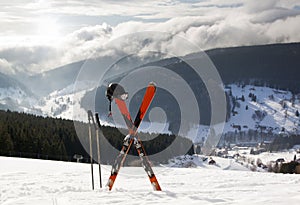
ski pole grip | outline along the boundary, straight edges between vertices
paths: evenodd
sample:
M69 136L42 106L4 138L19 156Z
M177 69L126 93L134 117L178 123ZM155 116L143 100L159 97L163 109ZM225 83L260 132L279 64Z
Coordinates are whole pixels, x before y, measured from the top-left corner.
M100 128L101 125L100 124L99 114L97 113L95 113L95 116L98 127Z
M88 115L88 120L90 121L93 116L92 113L92 111L90 110L87 111Z

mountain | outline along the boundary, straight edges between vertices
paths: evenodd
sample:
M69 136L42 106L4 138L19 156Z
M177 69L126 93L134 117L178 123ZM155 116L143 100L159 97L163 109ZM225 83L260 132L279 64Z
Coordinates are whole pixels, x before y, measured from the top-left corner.
M84 97L89 90L93 83L87 82L79 82L76 87L78 88L75 91L75 84L73 83L62 89L58 90L52 92L46 96L41 98L39 102L36 106L37 109L42 110L43 115L59 118L70 119L76 119L80 121L86 121L84 117L86 116L86 109L83 108L82 102L85 98Z
M300 63L299 59L300 55L300 43L290 43L288 44L275 44L269 45L251 46L228 48L213 49L206 52L218 70L224 83L227 84L238 82L243 82L247 84L268 85L269 87L273 87L294 92L300 92L300 83L299 79L300 73Z
M18 79L24 83L32 92L41 97L45 97L51 93L56 91L61 90L69 86L74 84L79 81L91 81L98 82L104 72L114 64L113 70L114 68L118 69L119 67L115 64L121 62L122 70L129 70L134 67L138 65L142 65L146 63L154 61L154 59L161 59L161 57L157 55L149 56L150 57L130 56L132 55L127 56L124 54L120 60L120 56L111 56L97 57L84 60L72 63L55 68L45 72L30 76L19 76Z
M262 127L266 127L264 132L268 133L271 128L273 133L280 134L284 128L289 132L299 134L297 128L299 119L294 115L299 108L300 81L298 80L300 75L300 63L299 59L300 53L300 43L290 43L288 44L280 44L213 49L206 51L219 73L225 85L227 105L227 122L225 128L226 133L235 133L239 135L243 132L254 131L253 136L259 137ZM102 120L107 121L108 102L104 94L107 85L96 85L92 83L109 67L114 59L107 56L96 61L90 60L86 62L82 61L63 66L53 70L23 79L27 87L40 96L39 100L34 106L36 110L40 110L43 115L73 119L74 117L79 120L86 121L86 109L94 109L91 105L95 103L95 109L102 116ZM108 82L118 82L132 70L149 66L166 68L182 77L188 84L194 93L201 113L201 133L209 133L207 126L210 121L211 106L208 92L202 80L194 74L188 64L176 57L153 61L154 58L144 59L126 57L129 63L120 64L116 69L122 71L116 75L109 75ZM167 130L173 133L178 133L181 121L181 115L180 106L172 94L165 90L158 88L157 93L150 108L160 107L165 113L167 120ZM133 95L129 107L130 112L135 113L140 103L144 90L144 88ZM185 132L187 136L198 141L202 141L202 135L195 131L198 125L189 125L190 131ZM191 59L199 59L199 53L193 53L184 57ZM77 80L78 74L82 73L85 69L89 69L83 79ZM253 97L249 97L250 93L256 97L256 102L253 101ZM149 121L149 113L144 120ZM243 95L244 101L240 101ZM20 105L16 103L16 109ZM248 111L245 110L248 105Z
M231 111L231 116L224 131L230 131L234 132L235 130L246 131L249 129L267 131L275 133L288 132L292 132L300 134L299 125L300 127L300 122L299 113L297 114L300 110L300 94L296 95L288 91L257 86L230 84L232 85L227 85L225 89L230 97Z
M229 143L240 144L255 144L258 142L272 142L276 136L283 136L285 137L295 135L300 135L300 119L299 115L300 107L300 94L294 94L289 91L276 89L263 86L244 85L234 84L229 84L225 89L229 97L231 110L230 111L230 117L225 125L223 138L222 138L220 143L224 145Z
M224 83L227 84L242 82L245 84L268 85L269 87L273 87L285 90L286 89L295 92L300 92L300 83L299 79L300 73L300 63L299 59L300 55L300 43L290 43L286 44L276 44L253 46L234 47L226 48L218 48L205 51L207 55L212 61L219 73ZM165 59L147 64L147 66L160 66L168 68L183 76L183 78L192 79L191 73L184 72L189 66L181 59L177 57L172 58ZM203 55L200 53L193 53L183 57L189 59L196 59Z
M31 89L34 94L41 96L46 96L52 92L58 90L60 90L74 83L82 65L84 64L84 61L78 61L80 62L76 62L62 66L46 72L31 76L29 76L24 80L23 81L25 85Z
M20 80L37 95L38 95L40 100L36 106L37 109L42 110L43 115L73 119L74 115L79 120L83 121L82 116L85 116L87 109L93 109L90 105L93 99L90 100L89 95L90 91L97 88L98 84L97 84L102 75L107 69L113 65L112 69L119 69L118 65L113 63L121 63L122 70L129 70L133 68L137 65L140 65L162 58L156 54L148 57L132 56L123 56L121 59L115 56L110 56L94 58L76 62L53 69L46 72L21 78L19 75L19 80ZM115 79L118 75L108 73L109 79ZM73 114L73 110L77 111Z
M28 88L22 83L16 79L0 72L0 88L19 88L23 90L25 92L30 95L32 95L32 91L31 93Z
M261 86L234 84L225 85L225 92L228 97L229 111L228 109L229 116L225 124L222 137L219 144L221 146L225 146L229 144L240 144L244 145L255 144L266 141L271 142L278 136L285 136L300 135L300 113L300 94L294 94L289 91L282 90ZM201 144L212 131L215 127L214 126L210 127L206 125L198 125L193 127L186 136L187 137L197 144Z
M0 109L4 110L11 109L9 110L21 111L36 112L33 107L33 104L35 104L37 100L36 96L23 84L17 80L9 76L2 73L0 73Z
M257 46L252 46L229 48L224 48L209 50L205 52L215 65L225 85L233 84L243 86L250 85L261 87L266 90L274 88L283 93L287 90L292 93L287 94L283 94L284 98L290 99L290 95L300 93L300 84L299 80L300 72L299 68L300 64L299 58L300 54L300 43L291 43L289 44L280 44ZM173 57L149 63L141 66L144 67L163 67L177 74L190 86L196 97L201 115L200 124L205 125L210 124L210 112L211 114L210 98L204 82L195 74L188 64L178 57ZM154 100L150 108L158 107L164 110L169 124L169 129L174 133L178 132L180 121L180 108L173 95L162 89L158 89ZM99 87L96 97L96 109L100 114L107 110L108 103L106 104L104 93L106 87ZM128 109L133 111L137 110L141 98L144 90L142 90L133 96ZM230 104L230 97L227 92L228 109L227 120L232 117L232 104ZM185 57L192 60L200 57L200 53L194 53ZM110 81L118 82L122 77L126 76L128 72L124 72L122 76L120 75ZM178 90L179 94L185 92ZM263 97L260 101L265 102ZM147 114L146 120L150 117ZM91 101L91 96L87 97ZM261 108L257 106L257 111ZM164 75L162 72L158 75ZM277 124L274 128L280 126ZM268 91L269 95L273 94ZM167 75L164 79L168 79ZM277 107L272 108L277 110ZM221 102L214 102L217 104Z

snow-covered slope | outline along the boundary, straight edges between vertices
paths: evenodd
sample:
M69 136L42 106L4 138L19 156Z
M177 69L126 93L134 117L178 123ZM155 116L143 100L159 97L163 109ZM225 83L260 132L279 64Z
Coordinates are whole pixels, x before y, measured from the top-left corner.
M299 95L294 95L288 91L278 90L266 87L252 86L253 85L240 86L236 84L226 85L225 90L229 94L230 103L230 116L229 121L225 123L224 133L230 132L254 130L271 133L294 133L299 134L300 117L296 115L296 111L300 112L300 106ZM73 84L59 91L55 91L48 96L43 98L36 107L38 109L45 115L53 117L61 117L67 119L78 119L82 121L87 120L86 113L81 104L82 99L90 90L94 89L89 82L81 82L80 86L75 86L81 88L74 91L74 86ZM186 135L186 137L190 138L193 142L198 143L204 142L210 131L209 127L204 125L194 125ZM168 125L163 125L158 122L150 124L146 122L142 123L141 130L152 132L157 132L170 133L168 130ZM76 113L72 112L76 109Z
M85 95L90 91L97 88L94 87L95 83L91 82L83 81L85 82L77 82L76 86L73 84L61 90L55 91L46 97L42 98L39 102L35 107L42 111L43 115L48 116L60 118L67 119L82 121L87 122L87 114L86 110L82 107L82 99L87 96ZM163 133L172 134L167 130L168 124L158 122L154 122L150 123L145 121L143 121L141 125L139 130L146 132L159 133ZM104 121L100 119L102 125L117 126L109 122ZM122 125L117 125L118 127L122 127Z
M126 167L122 168L112 191L105 189L99 189L99 182L97 174L95 174L95 184L96 190L92 191L91 187L90 168L89 164L35 160L0 157L0 205L47 205L118 204L197 204L262 204L266 205L271 204L298 204L300 199L299 191L300 175L289 175L243 171L239 171L223 170L218 168L207 168L203 167L193 168L181 168L153 167L162 188L162 192L154 192L144 171L141 167ZM104 185L109 176L110 166L102 166L102 174ZM94 170L98 170L95 165Z
M300 134L300 117L296 115L300 113L300 95L295 95L288 91L279 90L267 87L263 87L248 85L242 85L232 84L224 87L229 97L230 109L230 117L224 128L224 133L254 130L261 132L278 134L281 133L293 133ZM74 83L60 90L57 90L39 100L37 100L20 88L16 87L0 88L0 105L7 104L18 107L12 110L22 111L54 117L60 117L66 119L76 119L82 121L87 120L86 112L83 108L82 101L86 94L95 88L94 83L85 81L86 82L77 82L76 91L74 88ZM196 125L185 135L196 143L203 142L210 131L209 127L204 125ZM145 121L141 127L144 131L169 133L168 126L158 123L147 124Z
M243 85L245 86L233 84L225 86L225 90L229 97L230 103L230 118L225 124L223 132L224 133L232 132L233 133L245 132L246 133L250 130L266 133L283 134L300 134L300 119L299 114L297 117L297 112L300 112L300 95L295 95L290 92L266 87L262 87L250 85ZM186 137L190 139L195 143L203 143L211 131L216 126L221 126L222 124L209 127L204 125L197 125L190 129L186 136Z
M35 113L39 113L39 111L35 109L34 105L37 103L37 99L31 91L24 85L17 80L4 74L0 73L0 109L4 110L9 109L14 111L18 111Z
M54 117L66 119L77 120L81 121L86 118L86 111L82 107L81 102L86 93L95 88L92 87L93 83L84 81L86 82L77 82L77 85L72 84L63 89L55 91L51 93L47 96L41 99L36 107L41 110L44 115ZM73 112L76 111L76 113Z
M239 130L250 130L248 129L258 130L262 129L263 132L269 132L278 133L282 132L299 133L300 118L296 114L297 110L300 111L300 105L299 96L295 95L288 91L278 90L266 87L250 86L251 85L240 86L233 84L226 87L226 91L231 94L231 106L232 110L230 120L226 124L224 132ZM233 101L237 102L234 105Z
M10 87L8 88L0 88L0 103L4 105L11 106L12 104L16 105L19 109L23 108L26 109L30 106L36 102L36 101L33 97L28 95L25 91L18 87Z

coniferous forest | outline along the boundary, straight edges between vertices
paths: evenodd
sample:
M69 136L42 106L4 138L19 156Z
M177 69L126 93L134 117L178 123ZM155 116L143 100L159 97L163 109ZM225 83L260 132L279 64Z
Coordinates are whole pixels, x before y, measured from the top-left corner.
M76 161L73 155L80 155L83 157L82 162L89 162L89 155L82 145L75 130L74 123L72 120L68 120L46 117L37 116L29 114L0 110L0 155L4 156L21 157L68 161ZM157 153L168 147L176 138L179 142L175 153L171 150L162 158L156 159L156 162L164 162L176 155L181 148L183 153L185 152L184 147L192 145L191 140L173 135L161 134L155 137L154 134L144 133L139 133L142 139L152 139L144 142L144 146L149 155ZM121 149L124 137L124 132L122 132L116 128L102 126L101 129L103 135L109 143L118 150ZM104 164L112 164L116 156L116 153L110 154L104 153L109 151L106 144L101 144L101 159ZM83 128L83 132L86 133L86 139L88 142L88 123L75 122ZM136 155L135 149L131 149L129 154ZM192 153L192 149L188 149L186 153ZM96 151L94 147L94 156L96 156L95 151Z

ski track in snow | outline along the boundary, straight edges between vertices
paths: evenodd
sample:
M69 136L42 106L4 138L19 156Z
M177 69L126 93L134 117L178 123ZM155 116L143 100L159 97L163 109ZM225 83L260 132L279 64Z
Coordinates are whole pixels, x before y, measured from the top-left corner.
M40 160L0 157L0 205L47 205L116 204L130 204L134 205L143 204L265 204L299 204L300 196L300 175L286 175L280 174L225 170L216 166L192 168L177 168L153 167L163 191L159 192L153 191L146 175L141 167L126 167L121 169L112 191L108 191L106 188L99 190L98 166L94 165L95 177L95 191L91 190L90 165L77 163L48 161ZM111 166L102 166L102 170L103 186L107 181ZM224 169L230 169L231 163L227 162L227 168L224 160L221 165Z

